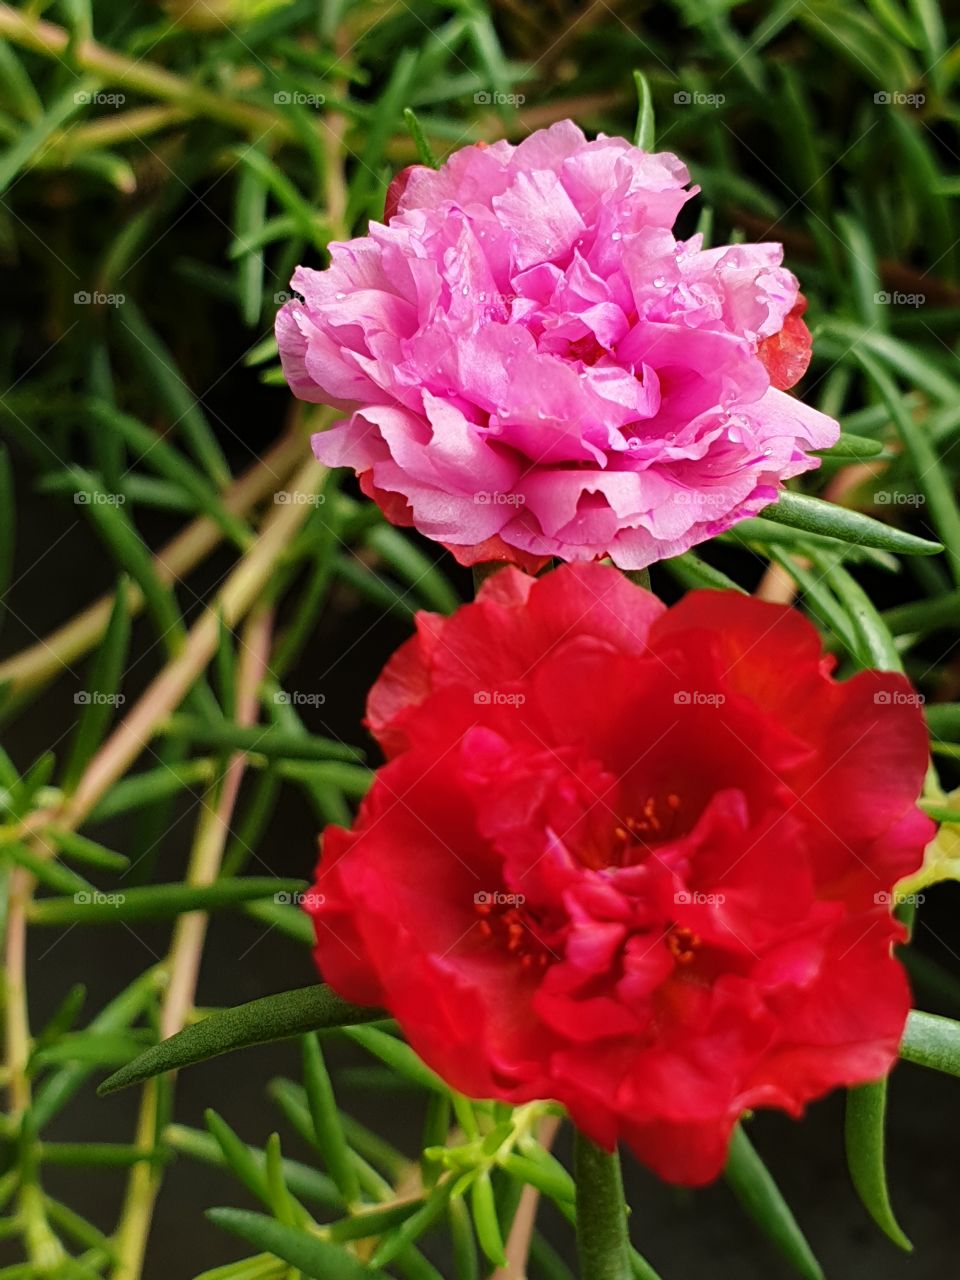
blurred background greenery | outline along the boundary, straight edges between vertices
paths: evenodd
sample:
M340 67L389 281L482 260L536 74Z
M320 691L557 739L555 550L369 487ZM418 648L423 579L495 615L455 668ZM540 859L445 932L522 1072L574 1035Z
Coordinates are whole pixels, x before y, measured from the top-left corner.
M805 488L948 546L932 560L812 541L758 520L704 549L703 562L748 588L795 589L848 669L893 651L933 704L937 759L948 786L958 753L960 546L955 496L960 453L958 95L960 12L934 0L677 0L666 2L319 0L58 0L0 8L0 255L6 272L0 350L0 533L3 868L9 891L5 1005L8 1112L2 1131L0 1276L113 1275L192 1275L241 1255L243 1246L202 1220L208 1204L249 1202L236 1180L191 1157L237 1166L222 1130L199 1134L211 1102L248 1141L264 1144L278 1114L262 1088L271 1071L297 1072L296 1050L273 1049L183 1075L172 1129L169 1089L97 1103L92 1082L191 1014L193 992L163 995L164 978L200 967L198 1004L225 1004L312 981L307 932L294 905L276 901L262 877L308 877L317 827L348 816L366 783L363 694L419 607L447 610L470 593L470 579L432 545L386 526L349 480L310 467L307 439L324 415L293 403L279 373L271 325L296 263L324 264L326 244L381 216L388 179L418 154L403 112L410 107L438 158L471 141L520 137L557 119L632 137L637 110L634 70L649 85L657 147L681 154L704 192L682 215L718 242L780 239L807 296L816 357L800 393L883 448L869 463L831 458ZM831 1276L941 1275L951 1262L957 1162L948 1137L960 1114L951 1082L906 1067L894 1076L890 1118L891 1190L920 1256L911 1262L874 1230L845 1178L837 1098L820 1106L801 1129L776 1116L757 1122L758 1142ZM628 1166L635 1240L664 1276L795 1273L738 1217L728 1188L680 1195ZM328 1051L346 1107L415 1156L424 1106L353 1044L335 1040ZM956 886L946 886L919 912L911 963L922 1007L958 1011ZM127 899L101 928L70 895L90 884ZM653 571L654 587L669 597L709 570L692 561ZM204 946L183 923L188 906L216 911ZM571 1249L561 1215L545 1213L545 1229L562 1256ZM313 1167L310 1133L296 1127L284 1144ZM530 1274L565 1275L543 1246ZM89 1021L145 972L105 1024ZM370 1140L352 1129L350 1142L377 1166ZM449 1275L443 1239L424 1250ZM30 995L26 1006L17 979L25 956ZM242 769L231 751L255 744Z

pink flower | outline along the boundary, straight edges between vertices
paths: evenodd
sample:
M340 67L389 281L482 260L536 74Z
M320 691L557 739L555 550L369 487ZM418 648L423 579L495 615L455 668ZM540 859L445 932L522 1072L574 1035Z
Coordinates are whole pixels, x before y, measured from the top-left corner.
M636 569L689 548L775 500L781 481L818 465L809 452L831 446L838 424L783 391L805 369L809 345L796 278L781 266L782 246L771 243L702 249L699 235L678 242L670 228L692 194L687 168L670 153L648 154L618 138L587 139L567 120L512 146L504 141L458 150L437 172L417 165L400 176L391 189L389 225L372 223L367 236L331 246L331 266L324 272L298 267L292 285L304 298L281 309L276 328L286 377L298 397L342 406L351 416L314 440L316 456L328 466L352 466L391 518L448 545L464 564L495 557L530 564L545 556L588 561L608 554L621 568Z
M902 675L870 671L836 682L814 626L796 611L727 592L693 592L669 609L608 566L576 564L534 579L510 567L488 577L475 601L448 617L419 613L416 634L395 653L369 695L368 724L387 756L351 830L328 826L310 905L322 977L347 999L388 1008L422 1058L452 1086L476 1098L562 1101L581 1130L610 1149L619 1137L664 1178L695 1186L721 1172L732 1128L747 1108L778 1108L793 1115L834 1087L879 1079L894 1065L910 1002L907 980L891 948L904 934L890 911L894 885L918 868L935 825L916 807L928 762L928 738L918 700Z

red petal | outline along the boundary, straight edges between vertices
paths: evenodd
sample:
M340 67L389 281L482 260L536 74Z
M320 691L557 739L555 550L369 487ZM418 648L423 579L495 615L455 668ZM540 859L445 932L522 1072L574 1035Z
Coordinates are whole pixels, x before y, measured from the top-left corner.
M757 354L769 374L772 386L780 390L786 390L794 386L805 374L812 356L812 341L810 331L802 318L807 306L806 298L800 293L791 312L786 316L782 329L777 333L761 341Z
M531 574L537 574L549 561L551 557L534 555L505 543L498 533L482 542L469 546L453 544L442 544L454 557L461 566L470 567L479 564L495 562L515 565Z
M414 523L412 509L404 496L398 493L380 489L374 483L371 469L357 475L361 490L369 498L375 502L389 522L399 527L412 527Z
M383 219L385 223L389 223L392 217L398 213L399 205L413 169L424 166L408 166L396 174L388 186L385 198L384 214Z

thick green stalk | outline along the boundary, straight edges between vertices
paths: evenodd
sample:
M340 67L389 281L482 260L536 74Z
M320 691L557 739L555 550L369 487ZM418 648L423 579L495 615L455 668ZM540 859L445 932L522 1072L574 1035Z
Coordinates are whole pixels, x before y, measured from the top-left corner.
M576 1185L577 1243L581 1280L628 1280L631 1275L625 1203L618 1152L607 1153L577 1131L575 1138L574 1167Z

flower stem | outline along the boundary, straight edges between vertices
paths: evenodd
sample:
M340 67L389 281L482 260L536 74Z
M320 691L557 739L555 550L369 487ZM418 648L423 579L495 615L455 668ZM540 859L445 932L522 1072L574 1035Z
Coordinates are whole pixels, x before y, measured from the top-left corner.
M524 1188L505 1246L507 1267L497 1268L490 1280L514 1280L527 1274L531 1241L536 1225L537 1212L541 1197L540 1190L528 1183ZM562 1120L556 1115L546 1115L537 1125L536 1138L542 1148L549 1153Z
M220 871L223 854L247 758L241 751L231 758L221 783L214 785L208 798L201 801L201 810L186 878L188 884L208 884L214 882ZM170 977L160 1013L160 1036L165 1039L183 1028L192 1009L209 917L204 912L189 912L178 917L167 961ZM116 1233L117 1261L112 1280L139 1280L145 1259L154 1206L162 1178L162 1168L145 1160L131 1169L123 1212ZM263 603L255 606L243 631L242 652L235 689L237 723L250 726L256 722L258 703L257 693L269 662L273 620L272 608ZM159 1098L156 1079L144 1085L137 1135L137 1144L152 1151L161 1136L158 1129Z
M114 593L109 593L65 625L24 651L0 663L0 682L9 683L13 694L19 697L45 685L96 645L104 633L114 602ZM296 420L290 430L247 472L224 493L224 505L231 514L244 515L278 489L308 453L306 439ZM154 572L163 585L172 585L189 574L223 540L222 530L208 516L200 516L160 549L153 558ZM126 596L132 617L142 610L144 596L132 583Z
M231 627L244 617L267 590L278 564L306 518L307 505L295 501L277 506L264 522L257 540L227 578L216 599L193 626L179 654L159 673L90 761L78 785L57 819L71 830L82 823L98 802L138 757L161 723L178 705L212 658L217 646L222 618ZM300 492L313 495L323 472L311 457L294 476L288 486L294 499Z
M638 570L630 570L624 571L624 576L636 585L648 591L651 591L651 581L649 568Z
M267 132L279 140L292 136L292 126L281 115L241 101L230 95L217 93L141 58L130 58L86 38L72 46L72 57L78 69L92 73L105 83L118 85L174 105L193 115L205 117L260 138ZM62 61L71 48L71 36L67 30L0 3L0 35L18 45L46 57Z
M606 1153L578 1131L575 1136L574 1167L576 1185L577 1241L580 1274L583 1280L628 1280L631 1274L625 1204L618 1152Z

